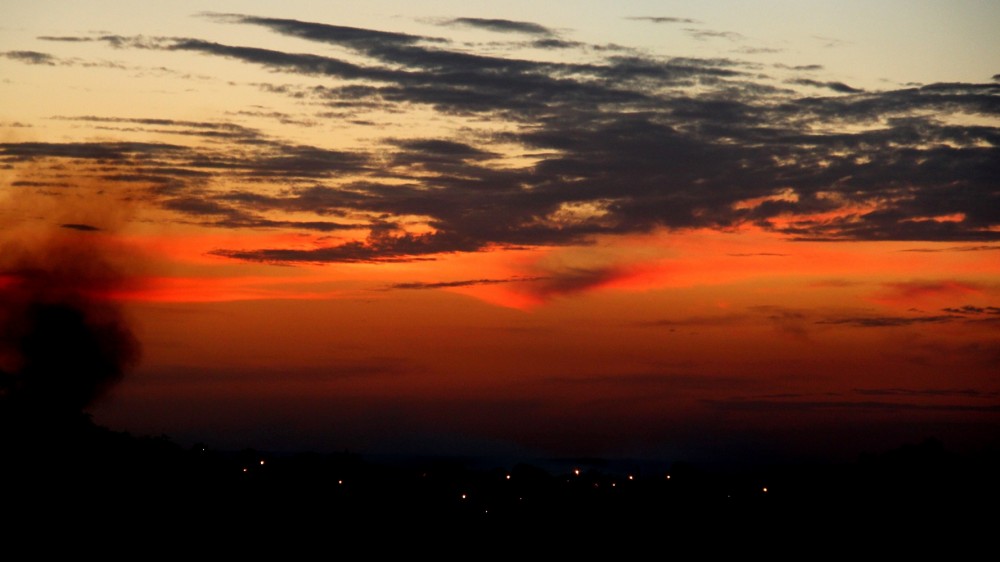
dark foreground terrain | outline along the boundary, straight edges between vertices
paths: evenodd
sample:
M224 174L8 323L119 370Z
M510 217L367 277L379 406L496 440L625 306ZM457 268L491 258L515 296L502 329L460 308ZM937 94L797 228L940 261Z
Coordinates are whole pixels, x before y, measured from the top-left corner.
M955 455L934 439L860 457L856 462L838 465L787 465L741 469L711 469L680 463L668 466L586 459L490 466L481 459L371 459L348 453L271 454L252 450L225 452L202 447L182 448L166 437L138 437L100 427L81 414L57 423L30 423L25 419L5 418L2 436L5 529L9 538L41 531L55 538L69 532L97 537L112 534L167 538L192 537L238 539L243 546L259 541L332 541L330 547L377 533L391 545L400 531L419 531L440 545L469 533L496 532L498 536L545 536L578 546L594 540L699 541L707 553L722 546L779 544L807 539L833 546L851 540L875 540L919 549L921 544L967 548L996 536L1000 503L1000 455L994 450L971 456ZM386 545L377 540L367 546L376 549Z

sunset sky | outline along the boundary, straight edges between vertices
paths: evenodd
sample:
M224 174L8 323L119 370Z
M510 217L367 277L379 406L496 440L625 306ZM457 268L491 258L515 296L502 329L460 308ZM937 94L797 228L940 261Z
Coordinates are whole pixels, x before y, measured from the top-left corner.
M118 309L142 350L122 380L87 406L95 421L110 428L223 448L688 459L844 458L934 436L957 450L996 444L1000 422L1000 3L977 1L702 1L166 2L9 0L0 27L0 300L11 311L31 295L72 295ZM22 360L8 336L0 347L0 371L16 373Z

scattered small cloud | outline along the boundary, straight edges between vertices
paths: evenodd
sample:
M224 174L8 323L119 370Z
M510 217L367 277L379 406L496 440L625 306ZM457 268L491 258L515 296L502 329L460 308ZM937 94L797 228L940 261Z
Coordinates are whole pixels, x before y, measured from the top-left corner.
M81 231L88 232L100 231L101 229L92 225L76 223L67 223L60 225L62 228Z
M694 38L700 40L716 39L717 38L733 41L744 39L743 35L737 32L725 31L708 30L692 28L685 28L684 31Z
M542 280L545 278L537 277L513 277L515 278L497 279L484 279L464 280L444 282L415 282L401 283L393 284L387 288L391 289L420 290L467 287L472 286L529 282Z
M744 54L773 54L780 53L785 51L785 49L769 47L758 47L742 46L737 49L733 52Z
M1000 307L990 306L983 307L979 306L965 305L965 306L954 308L945 308L941 310L952 314L971 315L1000 315Z
M910 300L933 296L943 296L976 294L982 291L982 286L975 283L952 280L944 281L920 281L883 283L884 292L883 298L891 299Z
M852 392L862 395L889 396L924 396L931 397L944 396L949 397L953 396L962 397L987 398L992 398L1000 396L1000 392L994 391L983 391L969 388L961 389L917 389L895 388L877 388L869 389L855 388Z
M662 24L698 24L702 22L690 18L676 17L667 17L645 16L636 16L634 17L626 17L627 20L640 21L645 21L653 23Z
M844 279L828 279L812 282L808 285L811 287L822 288L843 288L859 286L863 284L862 282Z
M38 36L37 39L42 41L63 42L92 42L98 39L93 37L71 36Z
M538 35L554 35L553 31L546 27L536 23L503 19L488 19L480 18L462 17L446 21L443 25L459 25L479 28L491 31L506 33L511 32Z
M1000 251L1000 245L976 245L974 246L955 246L944 248L915 248L899 250L901 252L930 253L947 252L991 251Z
M823 70L823 66L818 64L798 65L787 65L780 63L775 63L773 66L777 68L800 71L807 71L807 72Z
M846 325L867 328L893 327L950 322L960 318L959 316L951 314L947 315L925 316L870 316L848 317L820 320L814 322L817 324L840 325Z
M880 411L916 411L939 412L973 412L996 413L1000 412L1000 405L960 404L933 404L864 400L859 401L841 400L785 400L743 399L736 398L725 400L707 399L703 401L707 405L722 410L775 412L780 411L811 411L820 412L834 410Z
M585 46L585 44L581 42L564 40L555 38L536 39L530 43L530 46L541 49L562 49L577 48Z
M851 42L844 40L836 38L814 35L812 37L817 40L823 43L823 47L828 48L837 48L845 46L851 44Z
M49 54L35 51L7 51L0 54L6 58L27 64L38 65L55 66L61 63L60 59Z
M826 82L802 78L789 81L789 83L829 89L839 93L862 93L864 90L852 87L844 83L831 81Z

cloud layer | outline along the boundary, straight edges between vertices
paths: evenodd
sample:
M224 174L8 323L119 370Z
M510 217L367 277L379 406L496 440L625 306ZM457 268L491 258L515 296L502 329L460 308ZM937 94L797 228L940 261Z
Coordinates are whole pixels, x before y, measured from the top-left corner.
M0 161L9 166L58 167L67 161L105 180L144 188L147 199L179 220L224 228L280 228L312 233L345 233L315 247L218 248L217 255L264 262L376 262L433 258L434 254L544 245L585 244L598 235L640 234L656 230L761 228L799 240L889 240L991 242L1000 239L1000 132L1000 83L942 83L872 92L816 76L817 66L763 66L735 59L669 57L566 41L549 28L527 21L454 18L440 28L471 27L515 37L507 56L443 38L295 20L234 14L207 14L219 26L248 26L315 45L314 53L221 43L210 38L97 35L86 37L39 37L43 41L104 43L110 49L140 49L225 59L261 68L271 80L260 87L317 106L315 121L332 110L362 127L364 113L431 111L440 119L492 124L424 137L385 136L377 144L335 149L284 140L239 123L91 116L59 117L120 133L156 132L169 142L0 143ZM42 66L62 64L53 54L25 50L2 53L12 61ZM635 16L633 25L697 23L684 18ZM734 39L724 32L693 28L697 37ZM579 56L563 58L546 56L554 48L576 50ZM309 78L317 86L290 85L283 77ZM37 176L23 181L47 186L53 179Z

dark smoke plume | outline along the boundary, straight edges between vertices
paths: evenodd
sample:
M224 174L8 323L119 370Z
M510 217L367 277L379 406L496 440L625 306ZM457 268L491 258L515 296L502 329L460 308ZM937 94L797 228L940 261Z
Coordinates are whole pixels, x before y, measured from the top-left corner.
M19 309L5 323L4 344L17 363L17 368L11 373L2 373L3 379L0 388L4 399L11 407L28 408L40 413L65 413L79 411L91 404L123 376L125 369L135 360L138 349L135 338L111 307L100 307L74 299L47 301L41 300L13 306Z
M7 244L1 248L6 255L0 258L0 412L6 420L47 424L76 417L110 389L138 359L139 345L118 303L108 296L126 281L104 248L107 241L90 232L68 232L64 231L37 245Z

